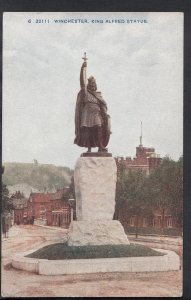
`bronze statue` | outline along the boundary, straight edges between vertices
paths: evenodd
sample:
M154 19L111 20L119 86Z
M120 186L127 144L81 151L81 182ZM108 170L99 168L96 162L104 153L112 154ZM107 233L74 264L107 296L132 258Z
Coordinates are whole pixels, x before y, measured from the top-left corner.
M87 58L85 52L84 61L81 68L80 75L80 83L81 89L77 97L75 116L75 138L74 143L81 147L87 147L88 151L86 152L91 152L91 147L98 147L98 152L108 152L106 147L109 141L110 135L110 117L107 113L107 107L106 103L102 97L101 92L98 92L95 78L92 76L88 78L88 83L86 86L86 78Z

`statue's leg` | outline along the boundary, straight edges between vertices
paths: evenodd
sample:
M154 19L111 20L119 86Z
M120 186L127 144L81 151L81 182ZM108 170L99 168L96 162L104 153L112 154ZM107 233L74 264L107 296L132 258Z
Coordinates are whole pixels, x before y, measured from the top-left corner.
M97 131L98 139L98 143L99 149L98 147L98 152L103 152L107 151L107 148L104 147L103 142L103 136L102 127L98 127Z
M85 128L86 132L86 147L88 148L87 152L91 152L91 140L90 142L91 136L91 128L87 127Z

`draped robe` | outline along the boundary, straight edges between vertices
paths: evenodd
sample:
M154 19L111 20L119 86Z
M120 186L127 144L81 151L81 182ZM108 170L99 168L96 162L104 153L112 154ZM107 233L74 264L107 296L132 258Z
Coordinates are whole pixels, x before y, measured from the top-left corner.
M75 133L76 137L75 138L74 143L81 147L98 147L102 148L106 147L109 141L110 131L109 124L110 126L110 118L107 114L107 106L100 92L87 90L85 93L85 89L81 89L77 97L75 115Z

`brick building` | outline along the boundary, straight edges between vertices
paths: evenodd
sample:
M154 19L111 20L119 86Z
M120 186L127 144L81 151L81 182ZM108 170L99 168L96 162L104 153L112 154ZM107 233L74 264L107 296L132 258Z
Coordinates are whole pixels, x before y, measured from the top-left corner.
M13 202L14 212L13 217L14 219L14 223L19 225L20 224L26 224L27 222L27 218L28 214L27 209L27 201L29 200L24 197L18 197L18 199L15 195L13 198L12 196Z
M51 225L51 218L52 220L51 211L51 198L53 194L54 193L31 193L29 197L28 204L28 219L30 223L32 222L43 225Z
M31 193L28 199L23 200L19 199L15 199L14 212L14 222L19 225L20 224L38 224L43 225L54 226L67 227L71 220L71 206L69 202L68 195L68 188L63 188L54 193ZM24 200L25 204L22 204Z
M156 168L160 165L161 161L159 154L156 154L154 148L143 147L142 142L142 136L141 139L140 144L137 148L136 146L136 154L135 158L132 159L131 157L117 157L115 158L118 170L118 172L122 169L130 169L135 170L139 169L144 170L148 175L150 172L150 171Z
M66 227L70 224L71 218L71 208L68 200L68 193L67 193L69 188L65 188L58 190L51 198L51 202L52 220L52 226Z
M133 227L145 228L147 227L159 229L162 228L180 228L181 225L176 220L172 215L172 213L168 209L164 211L156 210L152 211L152 216L142 216L134 211L128 209L128 213L126 213L126 207L121 211L120 220L126 228ZM140 141L140 145L136 147L136 155L133 159L130 157L117 157L115 158L117 166L118 174L122 170L144 170L148 174L154 169L160 165L162 159L160 157L158 153L157 155L154 148L144 147L142 144L142 135L141 133Z
M126 208L123 208L120 216L120 220L123 224L125 228L129 228L133 229L133 227L143 228L147 228L162 229L160 228L169 229L181 229L182 225L172 215L170 209L160 210L154 209L151 216L143 216L139 213L135 213L135 211L128 209L126 214ZM115 157L116 161L118 173L122 170L144 170L148 176L151 171L159 166L162 160L159 155L155 153L155 148L143 147L142 142L142 137L140 137L140 145L136 147L136 154L135 158L127 157L126 158L120 157Z
M170 211L168 210L167 210L163 213L160 211L156 210L154 211L153 212L153 216L151 217L147 217L133 214L129 216L128 222L128 226L133 227L144 227L144 228L148 227L159 228L157 229L164 228L178 228L180 227L176 220L173 217Z

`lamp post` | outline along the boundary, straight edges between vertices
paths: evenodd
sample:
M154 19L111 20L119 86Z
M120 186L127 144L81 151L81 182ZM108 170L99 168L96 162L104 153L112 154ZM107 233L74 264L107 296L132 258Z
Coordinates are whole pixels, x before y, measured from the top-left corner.
M74 209L75 199L73 198L72 198L68 199L68 200L70 208L70 218L72 222L74 219Z
M138 236L138 215L136 213L136 239Z
M138 238L138 217L140 212L140 208L137 206L135 207L136 219L136 228L135 235L136 233L136 238Z

